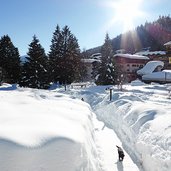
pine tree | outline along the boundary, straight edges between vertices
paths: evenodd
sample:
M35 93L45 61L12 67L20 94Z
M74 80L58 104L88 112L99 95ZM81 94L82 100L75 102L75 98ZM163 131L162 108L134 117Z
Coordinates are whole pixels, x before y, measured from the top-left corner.
M6 36L1 37L0 42L0 66L2 69L2 81L5 81L12 84L18 82L20 77L20 60L19 53L18 49L14 46L9 36L8 35L4 35Z
M28 55L27 60L24 64L23 67L22 74L22 78L20 82L20 86L22 86L34 88L45 89L49 87L50 83L48 76L48 62L44 49L39 42L39 41L34 34L32 42L29 45L29 50L27 54Z
M105 85L114 84L116 83L117 76L117 72L116 67L112 58L113 58L113 53L111 41L108 34L106 34L105 41L101 49L101 62L98 72L96 83L99 84Z
M50 74L50 78L52 82L58 82L60 79L60 74L61 76L60 69L60 64L62 56L61 50L62 48L62 38L61 31L59 25L57 25L55 32L54 31L53 35L50 48L49 57L49 62Z
M63 81L67 83L70 83L76 80L79 80L80 76L80 69L81 71L80 62L81 64L80 51L79 46L76 38L70 31L68 26L65 26L62 31L63 41L63 65L64 63L63 68L64 72L63 73Z
M92 62L92 68L91 77L92 79L97 80L97 79L99 75L98 72L99 74L99 69L101 65L101 63L96 61Z
M61 31L58 25L53 35L52 42L50 49L49 57L51 70L52 74L53 82L57 82L57 81L61 84L71 83L72 82L76 80L79 80L81 75L80 72L81 67L80 64L81 64L80 51L78 43L76 38L70 31L68 26L65 26Z

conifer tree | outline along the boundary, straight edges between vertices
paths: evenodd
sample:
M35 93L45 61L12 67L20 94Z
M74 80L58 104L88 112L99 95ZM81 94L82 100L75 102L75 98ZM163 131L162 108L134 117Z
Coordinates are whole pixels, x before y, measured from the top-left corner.
M96 83L99 84L105 85L114 84L116 83L117 75L116 65L114 64L114 60L112 59L113 57L113 52L112 48L111 41L108 34L106 34L105 41L101 49L101 63L98 71L98 75L97 78Z
M60 78L61 73L60 72L60 64L62 56L61 50L62 48L62 38L61 31L59 26L58 24L54 33L53 32L53 37L52 37L50 49L49 56L49 64L50 78L52 82L58 82Z
M49 87L50 83L48 76L48 63L47 57L45 53L44 49L39 42L39 41L34 34L32 42L29 45L29 50L27 54L28 55L27 60L24 64L23 67L22 74L22 78L20 82L20 86L22 86L34 88L45 89Z
M12 84L18 82L20 77L20 60L18 48L15 47L12 42L9 36L8 35L4 35L0 40L0 66L2 69L2 81L5 81Z
M76 80L79 80L81 75L80 72L81 67L80 62L81 64L80 51L79 46L76 38L70 31L68 26L65 26L61 31L58 25L53 35L52 42L50 49L49 58L50 63L51 73L53 76L53 82L57 82L57 81L61 84L71 83L72 82Z
M64 71L62 75L63 78L62 79L63 82L70 83L74 81L79 79L80 75L80 62L81 64L80 51L79 46L76 38L70 31L68 26L65 26L62 31L63 41L63 50L62 48L63 58L62 62L63 64L63 71Z

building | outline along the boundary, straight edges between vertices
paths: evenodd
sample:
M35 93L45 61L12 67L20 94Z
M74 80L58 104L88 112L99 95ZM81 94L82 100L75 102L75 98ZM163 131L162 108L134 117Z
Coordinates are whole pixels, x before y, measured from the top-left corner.
M171 69L171 54L168 53L168 51L143 51L135 53L138 55L141 55L149 57L150 60L153 61L160 61L164 62L164 69Z
M171 70L171 41L168 42L164 44L165 50L166 51L149 51L149 50L137 52L136 55L141 55L149 57L151 61L160 61L164 62L164 69Z
M126 50L124 49L118 49L120 50L116 50L115 53L118 54L125 54L126 52Z
M171 41L168 42L164 44L164 45L166 49L167 54L171 54Z
M117 65L118 65L122 72L125 76L125 82L130 82L138 78L136 71L143 67L149 60L149 58L145 56L138 55L124 54L117 54L115 55L114 56L114 60Z
M93 65L94 65L98 66L101 62L101 53L97 53L93 54L89 57L91 58L83 59L82 60L84 63L87 69L87 76L84 81L93 81L92 74L93 69Z
M167 59L167 63L165 63L166 67L165 65L165 69L171 69L171 41L168 42L163 45L165 46Z

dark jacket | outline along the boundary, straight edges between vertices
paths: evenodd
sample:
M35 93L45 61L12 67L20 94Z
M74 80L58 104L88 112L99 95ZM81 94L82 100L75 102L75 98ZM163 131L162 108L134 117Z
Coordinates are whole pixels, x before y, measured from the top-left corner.
M119 149L118 150L119 159L123 160L124 156L125 156L124 153L123 149L121 147L117 146L115 146Z

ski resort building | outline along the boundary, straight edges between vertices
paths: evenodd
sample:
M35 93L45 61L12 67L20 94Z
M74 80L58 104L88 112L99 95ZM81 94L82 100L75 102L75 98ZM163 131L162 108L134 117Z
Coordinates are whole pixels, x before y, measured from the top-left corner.
M126 79L125 82L130 82L136 79L137 79L137 75L136 71L143 67L149 60L149 58L145 56L138 55L124 54L116 54L115 56L114 54L114 59L116 63L119 67L124 75Z
M149 57L150 60L153 61L162 61L164 64L165 69L171 69L171 55L166 51L140 51L142 52L137 52L136 55L141 55Z

